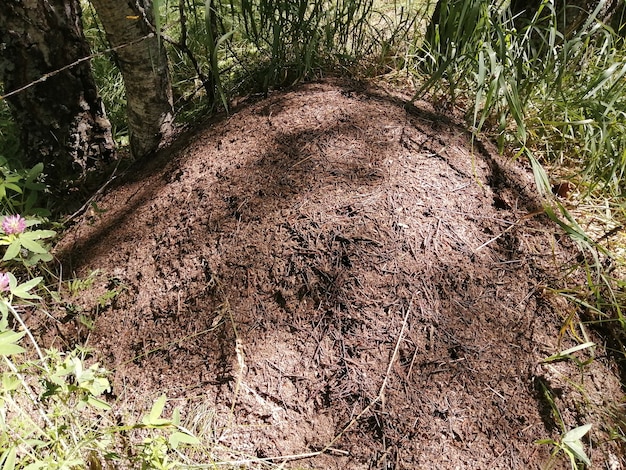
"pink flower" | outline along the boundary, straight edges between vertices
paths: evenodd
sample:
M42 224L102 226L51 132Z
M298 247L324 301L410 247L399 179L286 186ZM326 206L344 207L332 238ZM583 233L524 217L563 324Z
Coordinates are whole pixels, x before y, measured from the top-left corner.
M19 234L25 231L26 225L26 220L19 215L14 215L10 216L6 216L2 223L2 228L5 233L9 235L12 234Z
M10 290L9 283L9 277L8 273L0 273L0 291L2 292L6 292Z

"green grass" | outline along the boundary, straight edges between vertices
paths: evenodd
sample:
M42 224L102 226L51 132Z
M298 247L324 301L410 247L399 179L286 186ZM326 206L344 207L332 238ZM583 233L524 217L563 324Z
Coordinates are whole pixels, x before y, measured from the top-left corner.
M431 100L463 109L468 126L478 135L487 136L498 142L500 150L509 157L526 159L534 172L537 190L546 212L556 225L579 245L580 255L571 266L566 266L561 288L555 290L572 305L572 314L567 316L562 331L584 346L586 340L575 333L574 323L594 326L609 343L609 350L621 363L625 358L624 332L626 328L626 211L624 178L626 171L626 50L624 38L613 29L617 23L605 24L599 16L600 8L582 15L576 27L566 28L562 25L563 12L556 10L553 2L543 1L535 16L515 17L505 4L478 0L465 1L447 0L440 3L439 22L428 29L425 41L415 46L416 52L407 68L414 74L418 90L414 99L429 95ZM577 460L586 461L577 438L583 428L563 429L562 440L540 440L554 446L554 458L561 450L569 459L573 469ZM573 190L566 200L552 197L550 183L566 179L571 182ZM615 439L623 439L623 432L616 428ZM626 421L618 411L618 422Z
M626 171L626 54L623 39L598 17L599 9L589 12L576 30L566 33L559 30L559 13L551 2L543 2L539 11L525 22L515 18L509 9L483 0L468 1L442 1L438 24L430 28L411 69L421 85L414 100L428 92L437 100L443 100L466 109L467 122L475 132L489 135L498 142L502 151L512 156L528 158L534 170L539 194L543 195L547 214L589 253L589 268L603 272L602 264L610 258L619 263L624 258L607 252L614 249L605 243L609 240L615 242L615 237L604 237L604 233L588 234L580 227L610 207L612 227L625 225L624 178ZM599 212L587 205L588 211L576 211L577 221L561 201L550 199L550 179L544 168L554 177L567 178L574 182L578 202L602 199L605 203ZM603 310L613 310L619 320L624 305L619 282L604 275L602 283L593 276L587 276L592 291L602 284L613 292Z
M158 31L168 50L176 113L179 122L193 121L201 114L227 108L233 97L261 92L332 73L373 75L403 68L415 37L420 36L430 7L422 1L408 0L301 0L286 2L281 0L177 1L160 1L153 3L158 13ZM118 142L127 142L123 82L110 53L93 59L92 67ZM103 51L107 46L102 29L91 7L84 2L83 22L86 34L94 52Z
M626 54L623 39L597 17L598 11L592 12L580 28L568 36L557 29L559 14L550 2L544 2L543 9L525 24L516 21L509 10L485 1L474 0L470 2L443 1L439 25L428 30L428 36L413 69L420 80L426 79L417 96L429 91L435 95L444 96L454 104L458 101L469 102L467 119L477 132L484 132L496 138L504 151L527 149L544 164L576 171L584 183L587 195L598 189L615 197L623 196L623 180L626 170Z

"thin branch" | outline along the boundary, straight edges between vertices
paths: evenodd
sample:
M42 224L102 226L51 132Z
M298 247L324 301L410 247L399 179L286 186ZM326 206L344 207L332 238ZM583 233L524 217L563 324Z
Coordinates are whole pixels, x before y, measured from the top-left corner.
M365 408L342 429L319 453L320 454L324 453L332 448L332 447L343 435L346 432L366 413L370 411L375 404L383 399L384 394L391 372L391 370L398 354L399 348L403 338L405 328L406 328L408 317L411 309L413 298L404 316L401 330L398 337L394 351L388 365L386 373L378 394L370 404Z
M12 313L15 318L20 324L23 329L26 333L33 345L39 357L46 372L50 372L46 364L46 359L38 345L30 330L25 323L21 317L21 316L13 306L9 303L6 303L7 307Z
M148 38L154 37L154 33L149 33L149 34L125 44L113 47L105 50L82 58L57 70L46 73L38 79L24 86L0 96L0 101L19 93L37 84L41 83L58 74L64 71L74 67L93 58L101 56L138 43Z
M262 463L282 461L284 463L290 461L313 458L328 452L333 452L345 454L343 450L334 448L333 446L362 416L372 409L374 405L383 399L385 390L402 341L410 312L412 307L413 299L411 301L404 316L402 325L393 353L389 362L385 376L378 393L374 400L346 425L322 450L314 452L291 455L232 461L214 463L209 466L200 465L195 468L212 468L218 465L246 465L252 463Z

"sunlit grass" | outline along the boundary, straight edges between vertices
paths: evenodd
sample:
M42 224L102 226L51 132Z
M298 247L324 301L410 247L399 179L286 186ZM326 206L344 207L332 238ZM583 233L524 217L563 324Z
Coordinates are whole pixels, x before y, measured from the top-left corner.
M578 244L581 253L567 267L562 287L554 289L569 302L573 313L568 316L568 324L578 317L581 324L593 325L613 342L612 350L620 359L626 356L623 332L626 328L626 211L624 178L626 171L626 50L623 38L599 17L602 1L594 11L582 15L576 27L563 31L560 14L552 2L542 2L536 14L524 19L514 17L506 5L480 0L464 1L441 1L438 22L433 22L411 65L418 87L414 100L429 92L432 100L465 110L468 124L475 133L489 136L498 142L501 151L510 157L526 159L532 168L545 211L558 227ZM556 197L551 194L552 183L568 180L568 190ZM574 341L585 341L574 334ZM571 331L565 323L562 331Z
M597 188L614 196L624 195L622 181L626 171L626 55L623 40L597 17L598 10L590 13L581 27L569 36L557 30L558 14L551 3L544 1L542 10L526 24L520 24L507 9L482 0L468 2L442 1L440 21L430 29L420 57L414 63L414 69L420 78L425 76L426 80L419 93L429 91L452 102L462 98L473 103L466 116L474 129L495 136L503 151L525 146L541 163L565 167L583 179L589 194Z

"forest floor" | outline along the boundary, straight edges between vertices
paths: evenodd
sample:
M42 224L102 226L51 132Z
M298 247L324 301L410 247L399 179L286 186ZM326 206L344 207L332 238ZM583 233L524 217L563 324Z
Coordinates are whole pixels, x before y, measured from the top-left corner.
M570 240L543 215L529 171L498 156L488 143L475 141L455 120L436 114L426 102L404 107L402 100L372 86L325 81L241 103L229 116L213 120L159 157L120 178L66 234L56 249L66 277L91 277L91 288L67 293L67 316L42 323L38 334L57 347L86 344L112 373L113 394L126 412L149 408L153 399L166 392L171 406L181 406L187 427L196 432L216 460L254 468L377 469L527 469L545 466L553 448L534 441L562 436L561 418L566 429L589 423L594 427L582 441L596 468L622 469L620 448L608 437L623 396L619 373L592 329L586 333L598 346L580 353L595 360L580 368L572 361L546 363L542 360L577 343L560 331L573 309L550 289L562 286L561 277L577 256ZM555 468L570 467L564 459Z

